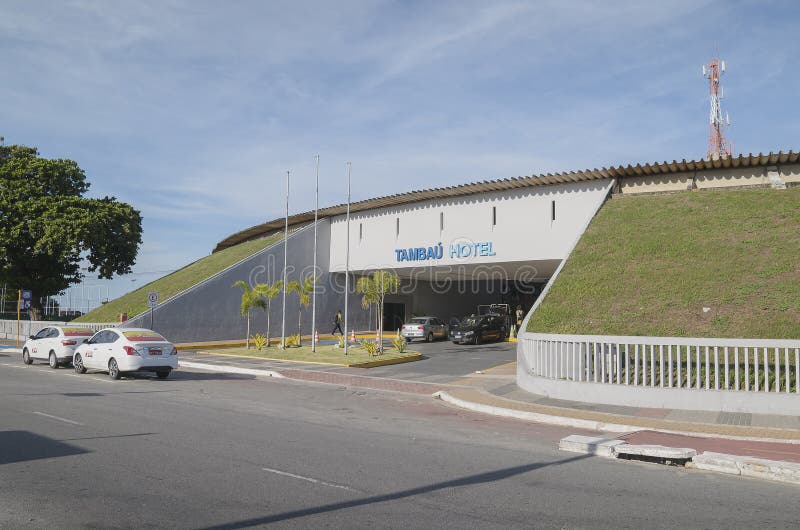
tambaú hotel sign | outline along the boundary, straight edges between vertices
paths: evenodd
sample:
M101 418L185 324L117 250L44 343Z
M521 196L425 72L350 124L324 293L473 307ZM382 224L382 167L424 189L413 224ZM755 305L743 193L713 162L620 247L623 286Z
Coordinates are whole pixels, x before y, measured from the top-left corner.
M496 255L492 242L459 242L449 244L449 257L452 259L463 259L475 257L487 257ZM400 262L411 261L418 261L439 260L444 257L444 248L442 242L430 246L415 247L395 249L396 257L396 261Z

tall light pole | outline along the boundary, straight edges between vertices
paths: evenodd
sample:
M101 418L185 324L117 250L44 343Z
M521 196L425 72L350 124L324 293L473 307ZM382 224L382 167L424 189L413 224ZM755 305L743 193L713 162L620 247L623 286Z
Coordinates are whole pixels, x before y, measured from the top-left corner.
M289 198L289 184L290 172L286 171L286 206L285 223L284 246L284 256L283 279L282 314L282 325L281 348L285 349L286 345L285 334L286 299L287 273L287 265L288 233Z
M319 170L320 156L316 154L316 173L315 196L314 230L313 280L312 299L312 330L311 334L312 342L312 352L316 352L316 320L315 301L317 278L317 233L318 211L318 198L319 176Z
M351 162L347 162L347 197L346 230L347 234L346 243L346 267L345 290L345 297L344 332L345 355L348 355L348 343L349 341L347 336L348 328L348 309L349 287L349 270L350 248L350 212L351 190Z

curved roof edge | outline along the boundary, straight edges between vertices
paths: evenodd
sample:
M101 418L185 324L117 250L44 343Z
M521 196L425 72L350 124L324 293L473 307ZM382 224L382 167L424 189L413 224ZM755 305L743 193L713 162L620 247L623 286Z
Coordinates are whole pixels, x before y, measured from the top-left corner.
M446 187L419 190L369 199L350 203L351 213L429 200L471 195L485 192L509 190L530 187L624 177L636 177L701 170L761 166L791 163L797 163L800 155L791 150L786 153L782 152L764 154L760 153L715 159L668 161L614 167L516 177L476 182ZM283 228L286 219L282 217L277 219L242 230L231 235L219 242L212 252L216 252L249 240L265 236ZM319 218L329 217L346 213L346 203L319 209ZM314 210L289 216L288 220L290 227L314 220Z

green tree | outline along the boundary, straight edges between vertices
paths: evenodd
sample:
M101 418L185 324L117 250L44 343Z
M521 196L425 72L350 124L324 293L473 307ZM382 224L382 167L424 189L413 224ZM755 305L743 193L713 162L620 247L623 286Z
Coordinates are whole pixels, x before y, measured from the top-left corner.
M243 317L246 317L247 321L246 348L249 349L250 345L250 313L253 308L265 308L266 305L262 297L257 293L255 289L251 288L245 281L239 280L232 285L232 287L239 287L243 290L241 299L240 312Z
M301 330L302 308L307 308L310 303L310 296L314 289L315 283L314 275L309 275L301 282L294 280L289 282L287 286L287 292L291 293L293 292L298 295L300 305L298 313L298 335L300 338L297 345L301 345L302 329Z
M141 214L134 208L111 197L89 198L84 196L90 188L84 173L75 161L64 159L44 159L33 146L0 146L0 282L34 291L31 318L38 319L41 314L40 297L55 295L83 279L82 264L90 272L96 272L99 278L112 278L114 274L130 273L142 241Z
M367 276L359 278L356 287L356 293L363 293L362 302L362 307L366 309L371 305L376 305L378 324L378 346L381 353L383 352L382 336L383 326L383 314L385 295L397 292L400 285L400 279L398 275L394 273L382 270L378 270L373 273L371 277Z
M264 298L266 301L267 330L266 331L267 347L269 347L270 333L270 324L271 302L272 299L282 292L283 283L280 279L272 284L257 284L254 288L258 295Z

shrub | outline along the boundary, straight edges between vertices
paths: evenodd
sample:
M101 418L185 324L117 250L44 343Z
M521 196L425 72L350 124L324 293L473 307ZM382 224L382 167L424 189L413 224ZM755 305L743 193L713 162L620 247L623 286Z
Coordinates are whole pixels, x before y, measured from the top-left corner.
M340 348L344 348L345 346L345 338L343 335L338 338L338 347Z
M300 342L300 338L299 334L294 334L296 335L291 335L287 337L286 336L285 343L286 347L296 347L298 346Z
M401 337L400 338L396 338L392 340L392 343L395 348L398 352L399 353L403 353L405 350L407 346L407 342L405 338Z
M378 350L378 344L368 340L362 340L360 344L361 344L370 356L375 356Z
M251 336L254 346L260 351L268 342L266 337L259 333L254 334L256 335Z

